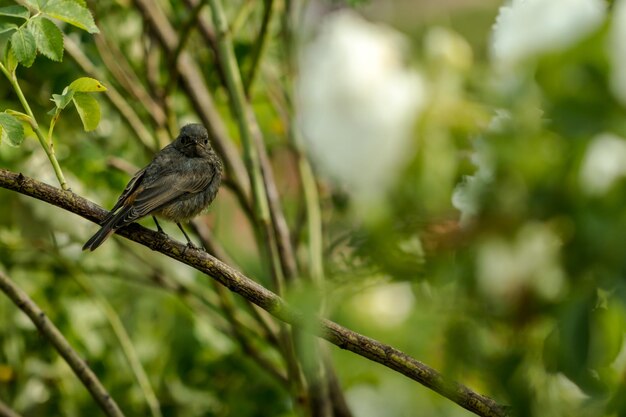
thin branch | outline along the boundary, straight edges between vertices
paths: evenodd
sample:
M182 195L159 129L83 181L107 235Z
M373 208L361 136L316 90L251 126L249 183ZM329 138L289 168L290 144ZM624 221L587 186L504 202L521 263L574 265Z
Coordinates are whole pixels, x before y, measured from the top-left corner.
M117 45L108 41L108 37L98 33L95 37L95 43L103 63L123 89L131 94L144 106L148 114L158 126L165 126L167 121L166 116L163 110L146 90L125 55L118 49Z
M136 224L132 224L119 230L118 234L190 266L216 280L231 290L264 309L280 320L318 335L333 344L388 367L416 381L480 416L491 417L509 416L508 408L497 403L492 399L481 395L458 383L448 380L435 370L395 348L341 326L327 319L322 318L314 320L315 326L311 326L312 320L290 306L279 296L204 251L189 249L186 244L174 240ZM16 173L0 168L0 187L15 191L51 204L78 215L92 222L99 224L109 212L99 206L69 191L64 191Z
M217 48L217 40L213 29L206 19L200 17L198 20L198 29L200 34L213 54L214 58L218 56ZM215 65L218 76L222 85L226 85L225 77L223 68L219 60L215 59ZM200 2L205 0L184 0L184 2L187 6L188 9L192 9L197 6Z
M261 26L253 52L249 71L247 76L244 80L244 91L247 98L251 97L251 90L254 83L260 67L261 59L267 46L269 39L269 27L272 20L275 4L274 0L264 0L264 12Z
M266 243L265 247L270 258L275 289L281 295L284 284L284 274L279 255L278 246L271 225L271 220L258 147L254 141L253 126L254 115L246 104L241 77L234 52L232 38L221 2L214 0L210 0L209 4L214 24L217 31L218 49L218 57L225 71L226 85L230 95L231 107L237 123L244 152L244 157L251 186L255 213L255 220L259 223L261 235Z
M178 68L178 60L186 45L191 35L193 29L197 27L197 23L201 11L205 5L205 1L200 1L190 10L190 15L180 31L179 32L177 45L173 52L169 53L167 58L168 64L168 80L164 90L164 95L169 95L176 85L179 77Z
M18 287L11 281L7 275L0 271L0 290L6 294L11 301L27 315L39 330L49 341L64 359L90 393L94 399L107 416L116 417L123 417L123 414L116 403L106 390L97 377L84 361L72 347L55 325L48 319L43 311Z
M2 401L0 399L0 417L21 417L18 413L13 410L7 405Z

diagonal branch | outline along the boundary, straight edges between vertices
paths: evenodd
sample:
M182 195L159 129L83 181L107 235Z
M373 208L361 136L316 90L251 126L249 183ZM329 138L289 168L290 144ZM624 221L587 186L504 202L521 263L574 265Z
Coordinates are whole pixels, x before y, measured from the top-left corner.
M395 348L341 326L327 319L315 319L307 318L287 304L283 299L251 279L205 252L187 248L186 245L136 224L118 230L118 234L190 266L206 274L228 288L269 312L278 319L309 332L313 332L336 346L353 352L396 371L439 393L466 409L484 417L503 417L509 415L507 407L500 405L492 399L481 395L461 384L446 379L437 371ZM108 212L94 203L69 191L64 191L11 171L0 169L0 187L13 190L56 206L99 224Z
M122 417L124 416L117 404L109 394L96 376L86 363L71 346L55 325L48 319L43 311L31 300L29 296L13 283L5 274L0 271L0 290L6 294L16 306L22 310L31 320L39 330L49 341L64 359L84 385L107 416L114 417Z

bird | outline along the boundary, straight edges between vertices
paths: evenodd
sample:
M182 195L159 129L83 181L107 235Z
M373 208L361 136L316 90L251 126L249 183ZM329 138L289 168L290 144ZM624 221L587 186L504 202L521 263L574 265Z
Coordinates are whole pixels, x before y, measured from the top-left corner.
M94 251L112 234L119 229L146 216L151 215L159 232L164 233L155 216L157 216L176 223L186 238L188 247L196 248L180 223L194 217L207 208L217 195L223 172L223 164L211 145L206 128L202 124L192 123L182 127L177 138L158 152L150 163L134 175L127 185L110 212L101 223L101 228L83 246L83 251Z

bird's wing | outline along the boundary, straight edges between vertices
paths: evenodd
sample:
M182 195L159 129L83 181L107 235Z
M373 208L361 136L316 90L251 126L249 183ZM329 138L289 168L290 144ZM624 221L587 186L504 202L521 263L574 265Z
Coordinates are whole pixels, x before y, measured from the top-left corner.
M129 197L138 187L140 185L147 168L147 166L136 173L130 180L122 193L119 197L116 203L110 211L102 223L103 224L107 222L114 216L116 211L121 207L122 207Z
M184 195L198 193L206 189L215 176L215 168L205 165L202 170L196 170L192 173L187 173L183 175L179 172L171 172L162 176L148 184L144 181L137 187L135 192L131 192L125 200L124 207L120 213L120 217L116 223L116 227L120 227L124 225L132 222L153 212Z

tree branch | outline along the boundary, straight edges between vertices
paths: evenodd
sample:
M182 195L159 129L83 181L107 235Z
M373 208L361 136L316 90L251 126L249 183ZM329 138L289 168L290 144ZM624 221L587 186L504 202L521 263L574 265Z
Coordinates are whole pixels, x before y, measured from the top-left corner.
M0 290L6 294L16 306L22 310L31 320L39 330L49 341L57 351L65 360L107 416L114 417L122 417L124 416L116 403L106 390L97 377L84 361L72 347L55 325L48 319L43 311L18 287L0 270ZM57 192L62 193L58 188ZM48 187L54 190L56 190L52 187Z
M7 405L2 401L0 399L0 417L21 417L18 413L13 410Z
M507 408L461 384L446 379L437 371L395 348L341 326L327 319L315 319L316 328L312 328L310 319L291 307L279 296L204 251L189 249L186 245L136 224L132 224L119 230L118 234L190 266L206 274L233 291L266 310L280 320L308 331L313 331L319 336L337 346L379 363L404 375L437 392L466 409L480 416L489 417L501 417L509 415ZM98 224L108 212L94 203L69 191L64 191L11 171L0 169L0 187L12 190L54 205Z

